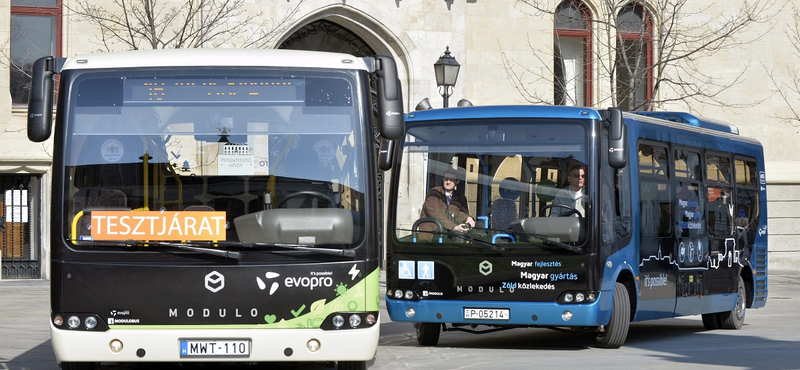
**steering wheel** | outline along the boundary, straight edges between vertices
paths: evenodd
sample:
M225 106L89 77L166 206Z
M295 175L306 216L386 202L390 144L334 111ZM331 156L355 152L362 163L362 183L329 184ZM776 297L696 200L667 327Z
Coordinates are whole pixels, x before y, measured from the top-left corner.
M290 199L301 197L305 199L312 199L316 198L328 202L328 208L334 208L334 201L328 196L320 192L311 190L305 190L292 193L284 197L274 208L279 208L283 205Z
M584 217L580 211L573 207L567 205L555 204L544 206L540 211L539 217L544 217L546 212L544 212L548 209L556 207L566 208L568 211L565 213L559 215L559 217L567 217L572 215L573 214L577 214L579 218L583 218Z

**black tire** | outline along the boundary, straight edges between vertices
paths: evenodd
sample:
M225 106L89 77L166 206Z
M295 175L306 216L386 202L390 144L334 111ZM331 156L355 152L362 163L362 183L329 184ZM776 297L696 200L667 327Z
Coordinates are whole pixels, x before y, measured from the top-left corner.
M733 310L726 312L719 313L719 318L722 328L725 329L738 330L742 328L744 321L746 312L746 290L744 282L741 276L738 278L737 297L736 305Z
M603 332L598 334L595 338L596 345L601 348L620 348L625 341L629 330L630 322L630 311L631 313L630 298L627 289L621 282L616 282L614 289L614 293L610 321Z
M437 345L440 335L440 331L441 324L435 323L415 323L416 333L417 340L420 345L427 346L433 346Z
M338 361L337 365L337 369L340 370L365 370L367 369L366 362L364 361Z
M95 363L87 362L61 362L60 366L62 370L91 370L95 369Z
M710 313L708 314L702 314L702 320L704 327L708 330L713 330L720 329L722 326L719 313Z

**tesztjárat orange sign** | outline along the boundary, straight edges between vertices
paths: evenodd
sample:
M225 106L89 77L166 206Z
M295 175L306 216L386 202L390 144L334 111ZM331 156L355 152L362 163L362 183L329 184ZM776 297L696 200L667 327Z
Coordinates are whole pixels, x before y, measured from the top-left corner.
M93 240L143 240L180 241L184 240L201 241L213 241L226 240L226 212L196 211L185 212L177 211L91 211L91 233Z

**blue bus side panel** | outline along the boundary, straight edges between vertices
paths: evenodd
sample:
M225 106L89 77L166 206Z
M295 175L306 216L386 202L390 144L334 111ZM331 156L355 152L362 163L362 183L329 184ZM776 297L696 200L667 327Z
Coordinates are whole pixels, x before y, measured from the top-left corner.
M629 166L632 181L633 221L632 240L636 241L608 259L614 266L626 261L632 265L631 270L636 278L637 298L634 321L729 311L733 308L736 300L736 279L740 273L748 284L752 280L753 294L748 305L753 308L764 307L767 296L767 242L766 185L762 147L757 141L744 137L732 135L716 127L717 132L705 129L703 125L690 125L669 123L659 124L649 119L641 119L633 115L626 115L625 120L628 125L630 161ZM722 235L715 237L707 232L688 237L681 237L681 223L676 225L668 236L643 238L639 227L642 223L642 192L649 189L642 190L641 186L663 182L672 184L666 190L668 195L660 195L654 199L669 199L673 219L684 214L701 212L705 220L711 203L706 204L704 190L711 187L705 179L705 168L702 180L686 180L684 184L699 183L701 187L698 193L701 203L700 207L689 204L693 199L680 195L686 191L681 182L670 175L661 180L656 177L641 177L637 157L638 147L642 140L666 147L670 152L677 148L695 150L703 156L710 153L729 157L733 160L740 158L751 159L758 163L758 230L755 237L741 238L742 233L726 236ZM731 197L736 197L739 186L731 180L728 189ZM616 278L606 271L603 288L607 288ZM750 252L746 256L740 252Z

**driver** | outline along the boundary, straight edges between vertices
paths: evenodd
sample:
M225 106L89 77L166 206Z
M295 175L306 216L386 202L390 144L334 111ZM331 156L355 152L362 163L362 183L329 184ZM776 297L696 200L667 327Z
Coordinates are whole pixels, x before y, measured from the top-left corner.
M438 186L430 189L427 193L421 212L420 217L431 217L437 219L445 229L451 230L459 233L463 233L475 226L475 220L470 216L466 197L462 194L455 191L457 186L460 182L457 169L449 168L444 173L442 186Z
M584 205L585 201L583 190L585 179L585 168L580 164L574 164L569 167L567 181L569 185L558 191L552 203L552 207L550 211L550 217L559 217L563 216L578 217L578 214L571 209L577 210L581 215L585 215L585 209Z

